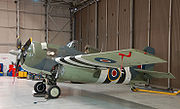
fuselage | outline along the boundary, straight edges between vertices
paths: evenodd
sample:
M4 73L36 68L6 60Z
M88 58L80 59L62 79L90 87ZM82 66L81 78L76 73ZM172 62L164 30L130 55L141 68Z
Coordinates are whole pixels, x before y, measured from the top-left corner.
M104 83L109 84L107 83L120 84L128 84L130 82L132 78L131 73L129 67L126 67L121 70L120 68L116 68L102 69L97 69L83 68L71 66L65 65L64 67L64 71L61 76L60 79L60 80L64 80L76 82L89 83Z
M33 42L29 48L27 54L24 64L22 66L24 69L34 73L42 73L51 75L50 71L51 71L54 66L58 64L64 67L62 67L58 69L59 74L59 78L58 81L69 81L87 83L112 83L117 84L115 83L128 84L132 79L132 75L129 67L122 68L93 68L87 64L84 64L78 61L71 59L74 56L83 54L85 53L76 50L72 48L68 48L67 46L61 46L61 47L54 45L49 44L47 45L44 43ZM69 57L69 58L66 57L70 56Z

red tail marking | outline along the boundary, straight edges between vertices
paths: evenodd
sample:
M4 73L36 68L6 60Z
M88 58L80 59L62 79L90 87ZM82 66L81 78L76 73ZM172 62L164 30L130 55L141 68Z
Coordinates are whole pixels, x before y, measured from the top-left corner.
M131 57L131 53L130 51L128 55L120 53L118 54L121 55L122 57L126 56L124 57Z
M137 66L140 70L142 66L140 65Z
M123 60L124 56L127 57L131 57L131 53L130 51L128 55L120 53L119 54L121 57L122 62L121 63L121 68L122 70Z

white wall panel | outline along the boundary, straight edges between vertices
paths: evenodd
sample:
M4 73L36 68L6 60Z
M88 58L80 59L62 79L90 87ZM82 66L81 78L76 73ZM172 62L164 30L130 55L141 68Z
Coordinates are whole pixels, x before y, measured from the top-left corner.
M45 16L40 15L33 15L31 20L32 22L32 28L35 29L42 29L44 26L44 20L41 18Z
M23 36L22 41L24 44L31 36L33 40L33 41L44 42L44 31L30 30L21 30L20 35L22 38Z
M16 18L15 20L16 16L16 13L14 12L9 12L7 13L8 17L8 26L11 27L15 27L16 25Z
M64 27L63 31L69 31L70 29L70 19L66 18L53 17L53 19L55 22L58 28L58 30L62 29ZM52 20L49 20L49 29L54 30L56 30L56 26L54 24ZM65 24L66 24L66 25L65 26Z
M33 19L33 15L31 14L24 14L24 19L21 18L21 20L24 20L24 24L23 27L26 28L32 28L33 26L32 27L33 23L32 25ZM23 14L22 13L22 15L23 15Z
M8 4L7 0L0 0L0 9L7 9Z
M6 11L0 11L0 26L6 26L7 28L8 24L8 12Z
M7 5L8 9L12 10L16 10L16 3L15 5L14 0L5 0L9 3ZM31 0L29 0L29 1L30 1Z
M34 30L32 33L32 38L36 39L36 40L41 42L45 42L44 35L45 37L45 35L44 31L40 31Z
M0 38L1 38L0 42L1 44L5 42L8 42L8 29L4 28L0 28Z
M15 45L16 43L16 29L8 29L8 36L7 34L8 39L8 43L13 44Z
M20 30L20 35L22 39L23 43L28 40L29 37L32 37L34 41L37 41L44 42L45 33L44 28L45 27L44 20L44 16L45 18L44 13L45 15L44 10L43 3L38 2L34 2L31 0L25 0L20 2L20 25L22 28Z
M40 13L45 13L45 11L44 7L42 3L35 3L31 4L33 5L33 12Z
M55 36L55 34L57 34L57 36L55 37L55 39L53 39L54 37L49 37L49 39L51 41L50 43L57 44L57 45L64 45L67 44L70 41L70 34L69 33L65 33L65 32L64 33L59 33L57 34L57 32L49 32L49 36ZM53 40L52 39L53 39Z
M0 52L3 53L7 53L7 52L9 48L8 46L0 46Z
M67 18L71 16L70 15L69 8L68 7L64 7L60 6L58 7L53 7L53 8L50 14L51 16L51 18L49 18L49 31L50 29L49 36L49 43L51 43L61 45L67 44L70 40L70 32L67 31L70 31L70 18ZM58 33L57 35L57 31L59 31ZM54 15L57 17L52 16ZM64 32L65 31L67 32Z
M31 12L33 12L33 0L24 0L23 3L24 1L24 5L22 2L21 5L23 4L24 10Z

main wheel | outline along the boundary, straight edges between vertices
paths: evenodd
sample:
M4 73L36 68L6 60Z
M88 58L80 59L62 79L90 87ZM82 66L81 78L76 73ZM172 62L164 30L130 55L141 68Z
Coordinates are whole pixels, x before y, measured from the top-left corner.
M40 93L44 93L46 90L46 85L42 82L37 82L34 86L34 88L35 92Z
M60 88L56 85L52 85L54 86L50 86L47 91L47 93L50 99L51 98L58 98L60 96L61 92Z

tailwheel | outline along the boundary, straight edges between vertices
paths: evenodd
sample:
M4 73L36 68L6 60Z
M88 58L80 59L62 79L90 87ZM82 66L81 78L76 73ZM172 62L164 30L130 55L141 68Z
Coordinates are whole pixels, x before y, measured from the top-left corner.
M57 85L54 85L50 86L47 90L47 96L46 94L47 97L45 98L52 98L50 99L57 98L61 95L61 91L59 87Z
M37 82L34 86L34 91L37 93L45 93L46 89L46 85L42 82Z
M135 87L131 87L131 91L136 92L137 92L137 89Z

